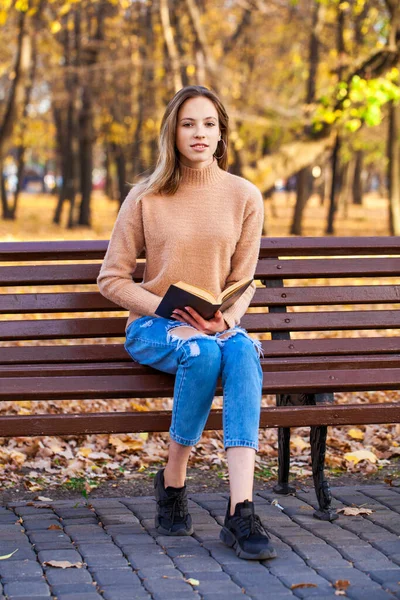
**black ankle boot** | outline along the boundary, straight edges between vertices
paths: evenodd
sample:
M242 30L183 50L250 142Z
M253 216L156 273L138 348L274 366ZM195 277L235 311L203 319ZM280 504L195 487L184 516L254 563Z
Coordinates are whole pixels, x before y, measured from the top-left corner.
M230 516L231 501L229 500L224 525L220 533L220 539L227 545L235 550L238 557L243 559L262 560L276 557L276 552L272 545L269 537L261 522L260 518L254 513L254 503L248 500L236 504L234 515Z
M164 483L164 469L160 469L157 473L154 481L155 495L157 503L157 510L155 518L155 527L158 533L165 535L176 536L185 536L192 535L193 531L192 518L188 511L188 507L186 485L181 488L177 488L169 487L165 490Z

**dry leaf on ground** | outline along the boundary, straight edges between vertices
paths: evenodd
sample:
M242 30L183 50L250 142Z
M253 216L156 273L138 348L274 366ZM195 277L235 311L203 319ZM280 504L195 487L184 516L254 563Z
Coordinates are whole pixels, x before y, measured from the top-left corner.
M316 584L312 583L300 583L296 584L292 584L290 589L307 588L314 588L318 587Z
M48 565L59 568L69 568L73 567L80 568L84 567L82 562L71 563L70 561L65 561L49 560L51 561L46 561L42 564Z
M368 515L375 511L373 511L373 510L361 507L344 507L337 510L338 513L342 512L344 515L349 516L356 516L361 514L365 514Z
M373 463L377 463L377 457L373 452L366 450L357 450L359 451L349 452L344 454L344 458L349 461L351 461L355 464L362 460L367 460Z
M336 580L334 584L332 585L338 590L345 590L349 587L350 583L350 581L348 580Z

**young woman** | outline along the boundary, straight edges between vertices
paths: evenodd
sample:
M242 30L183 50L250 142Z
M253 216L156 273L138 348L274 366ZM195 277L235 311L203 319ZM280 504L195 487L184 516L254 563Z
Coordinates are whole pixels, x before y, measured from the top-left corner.
M163 535L192 535L193 527L188 508L185 480L188 459L193 446L199 441L213 401L218 377L222 377L224 446L227 452L230 492L226 515L220 538L242 558L259 560L277 556L255 510L252 499L255 455L258 448L258 433L262 390L261 343L251 338L239 324L255 292L254 281L232 306L223 312L218 311L211 320L205 320L190 307L176 311L167 319L158 317L155 312L170 284L181 280L205 289L216 295L237 280L253 277L258 258L263 221L263 200L260 191L249 180L227 173L228 115L217 95L203 86L187 86L176 93L167 106L161 125L158 160L153 174L131 189L120 210L98 279L99 290L106 297L130 311L126 331L125 349L136 362L176 375L168 463L155 477L155 494L157 502L156 530ZM132 282L137 256L146 248L146 266L142 284Z

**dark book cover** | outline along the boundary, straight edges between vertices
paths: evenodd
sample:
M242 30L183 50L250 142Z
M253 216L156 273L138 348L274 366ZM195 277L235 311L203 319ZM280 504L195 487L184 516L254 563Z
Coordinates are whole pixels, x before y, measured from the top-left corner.
M185 306L190 306L200 314L204 319L208 320L213 318L217 310L223 311L230 307L244 292L253 280L251 279L241 286L222 303L212 303L196 295L173 284L169 286L167 291L155 312L159 316L169 319L174 309L179 309L185 311Z

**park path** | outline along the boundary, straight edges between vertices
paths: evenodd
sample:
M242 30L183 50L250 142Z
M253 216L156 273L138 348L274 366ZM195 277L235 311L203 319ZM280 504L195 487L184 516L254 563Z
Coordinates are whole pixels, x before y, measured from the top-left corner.
M380 484L332 487L335 507L354 505L373 510L369 515L342 516L333 523L320 522L312 517L315 495L311 488L303 488L294 496L278 497L271 491L257 492L255 496L256 510L272 537L279 557L265 562L242 560L220 542L218 536L226 509L227 495L220 493L189 494L189 505L195 527L195 536L174 538L157 535L154 526L155 501L152 497L96 498L47 502L10 502L0 507L0 556L17 550L11 558L0 561L0 600L200 600L284 600L313 597L317 600L325 600L346 597L356 600L388 600L400 597L400 488ZM67 561L79 567L59 568L45 563L55 561ZM276 498L283 510L271 503Z

